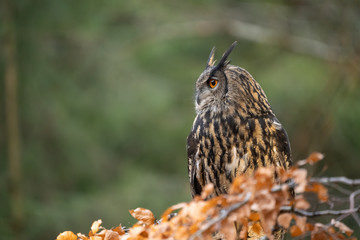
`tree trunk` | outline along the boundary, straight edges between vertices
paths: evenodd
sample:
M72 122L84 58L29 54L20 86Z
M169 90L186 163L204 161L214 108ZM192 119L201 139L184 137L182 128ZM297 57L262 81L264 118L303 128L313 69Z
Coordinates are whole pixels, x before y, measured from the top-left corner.
M4 32L3 44L4 54L4 70L5 74L4 78L5 86L5 126L6 130L8 167L9 181L10 209L11 219L11 226L14 232L18 233L22 226L23 220L22 192L21 189L21 179L20 142L17 93L17 79L16 44L15 26L13 18L13 9L11 5L12 1L10 0L2 0L2 9Z

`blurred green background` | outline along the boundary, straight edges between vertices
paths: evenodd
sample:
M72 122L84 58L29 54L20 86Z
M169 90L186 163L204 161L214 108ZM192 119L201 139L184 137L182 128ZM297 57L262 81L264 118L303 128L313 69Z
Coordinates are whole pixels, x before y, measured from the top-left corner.
M158 217L170 205L190 199L187 175L186 139L195 116L193 102L194 83L204 68L211 48L216 45L218 59L233 41L238 40L238 46L231 55L232 63L246 68L262 86L278 118L287 129L291 142L294 159L302 159L315 150L327 155L321 166L327 166L327 170L321 175L359 177L360 134L360 6L359 1L332 0L328 1L295 0L289 1L204 1L89 0L85 1L2 0L0 30L0 74L1 78L0 121L0 237L6 239L54 239L58 233L66 230L87 233L93 221L101 218L106 228L120 224L129 226L134 222L127 210L139 207L150 208ZM14 65L18 78L17 92L19 128L19 145L21 177L17 187L21 194L17 198L19 205L14 207L11 184L8 124L6 120L6 91L4 77L8 68ZM9 61L6 48L11 48L8 39L16 45L15 61ZM20 212L14 217L15 208Z

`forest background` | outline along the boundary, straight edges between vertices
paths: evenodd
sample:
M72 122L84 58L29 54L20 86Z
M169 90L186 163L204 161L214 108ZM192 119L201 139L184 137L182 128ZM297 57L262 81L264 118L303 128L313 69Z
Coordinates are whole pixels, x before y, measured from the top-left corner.
M323 1L298 0L250 1L204 1L150 1L140 0L124 1L112 0L104 1L90 0L86 1L2 0L0 28L0 74L1 78L0 119L0 237L8 239L54 239L61 231L86 232L93 221L100 218L107 228L121 224L130 226L134 221L127 210L139 207L149 208L158 216L170 205L191 199L187 174L186 139L195 116L193 103L194 83L204 68L211 48L216 45L218 59L231 43L237 39L238 45L231 56L232 63L248 70L264 89L275 113L287 130L290 138L294 160L302 159L315 150L325 154L325 159L315 171L318 176L345 176L358 179L360 147L360 2L335 0ZM15 72L17 101L11 101L7 79L9 70ZM9 120L9 111L17 113L19 131L9 131L13 126ZM18 169L13 163L18 160L20 165Z

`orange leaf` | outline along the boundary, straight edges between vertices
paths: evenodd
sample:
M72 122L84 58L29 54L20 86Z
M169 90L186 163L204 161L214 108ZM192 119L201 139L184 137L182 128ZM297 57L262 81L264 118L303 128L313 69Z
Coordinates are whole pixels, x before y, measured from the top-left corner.
M154 224L155 220L155 218L153 214L150 210L143 208L137 208L134 210L129 210L130 214L141 223L146 225L150 225Z
M238 193L242 192L242 186L245 181L246 181L246 177L243 175L239 175L241 176L236 177L233 181L232 185L230 186L229 193L231 194Z
M96 233L95 236L100 237L101 237L102 240L105 236L106 232L107 231L109 230L104 229L101 231Z
M296 199L295 204L295 208L302 209L306 210L307 209L311 206L310 205L304 198L298 198L300 199Z
M211 195L214 191L214 186L211 182L210 184L207 184L204 188L201 194L202 199L205 199L210 196L210 193Z
M261 167L256 170L254 177L256 180L257 181L255 186L256 188L256 190L265 189L271 189L274 183L274 173L273 168L267 167Z
M120 225L116 227L111 230L114 231L118 233L120 235L126 234L125 233L125 232L122 227L121 225Z
M118 233L114 231L110 230L106 230L104 240L120 240L120 237Z
M240 239L247 239L248 233L249 223L247 218L242 218L241 220L240 218L241 225L242 223L241 230L241 231L239 235ZM236 226L237 232L239 231L240 226L238 223Z
M296 221L296 225L300 228L302 232L305 232L306 230L306 222L307 218L306 217L298 216L294 214L293 216Z
M292 218L292 214L288 213L284 213L280 215L279 215L277 220L279 224L287 229L290 225Z
M275 197L268 192L264 191L260 193L256 196L256 202L259 210L264 211L272 211L276 206L276 201Z
M300 236L302 233L303 235L303 233L299 227L295 225L293 225L292 227L291 225L290 232L291 236L294 237Z
M306 231L313 231L314 229L314 225L310 224L311 223L306 223L306 228L305 226Z
M166 210L165 211L162 215L161 220L162 218L162 222L167 221L168 219L169 214L173 213L172 212L181 208L184 208L186 205L186 203L181 203L174 205L170 207Z
M90 240L102 240L103 238L99 236L92 236L91 235Z
M89 238L83 234L82 233L78 233L77 235L80 240L89 240Z
M257 239L265 236L263 229L259 222L257 222L253 223L253 224L249 226L248 230L248 234L251 239Z
M219 198L221 197L215 197L211 199L205 202L206 203L202 206L201 211L201 213L205 213L205 214L207 213L209 209L213 209L218 205L221 200Z
M145 227L140 225L135 224L130 230L129 233L130 237L131 236L137 237L133 239L142 239L138 237L147 237L148 235L148 234Z
M77 237L73 232L69 231L66 231L58 235L56 240L76 240L77 238Z
M292 177L297 185L295 188L295 192L300 193L304 191L306 186L307 179L307 171L304 169L296 169L292 170Z
M328 240L329 238L328 234L327 234L323 231L318 231L316 232L312 232L311 236L311 240Z
M311 153L309 157L307 159L307 163L312 164L313 164L323 159L324 157L325 156L321 153L317 152L312 152L314 153Z
M305 191L316 192L317 194L317 196L320 201L325 202L328 200L328 194L327 188L322 185L322 184L314 182L315 183L311 183L311 185L306 187Z
M92 226L91 227L91 231L94 235L97 231L98 232L100 226L102 222L102 220L100 219L98 220L93 222Z
M338 228L339 228L340 231L344 233L349 237L353 232L353 230L351 229L343 223L339 221L337 221L333 219L331 220L331 224Z
M259 214L255 212L251 212L249 216L249 219L252 221L256 221L260 220L260 218Z

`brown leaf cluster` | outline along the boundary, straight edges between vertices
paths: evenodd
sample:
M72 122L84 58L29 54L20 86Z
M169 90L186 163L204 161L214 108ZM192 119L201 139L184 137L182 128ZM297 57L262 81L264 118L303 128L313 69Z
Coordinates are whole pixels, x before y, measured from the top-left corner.
M126 231L120 226L107 230L101 226L101 220L95 221L92 225L88 236L80 233L76 235L68 231L59 234L56 240L73 240L77 239L88 240L118 240L153 239L157 240L166 239L211 239L215 233L226 239L256 239L266 235L269 239L273 239L273 230L281 226L287 230L293 238L308 233L314 239L346 239L350 237L353 231L342 223L334 220L329 226L318 223L309 223L307 217L298 213L308 210L310 205L304 197L304 193L308 191L317 193L319 202L328 202L327 189L321 183L308 182L307 171L298 165L287 171L271 168L259 168L253 176L240 176L233 181L228 194L207 199L213 190L213 185L206 186L201 196L197 196L190 202L177 204L167 209L157 222L151 210L140 208L130 210L130 214L139 221ZM306 164L313 164L320 160L323 156L319 154L313 154L306 160ZM295 197L291 193L289 182L291 178L295 183ZM274 181L274 171L277 171L278 179ZM177 210L177 214L170 214Z

